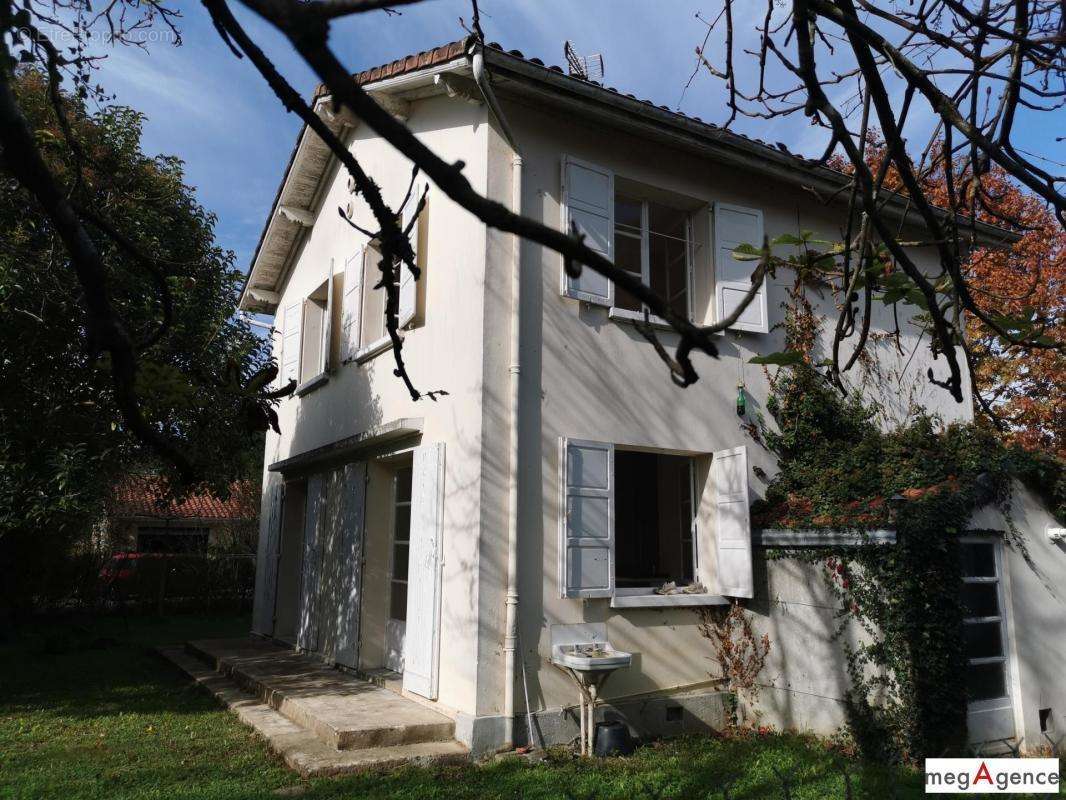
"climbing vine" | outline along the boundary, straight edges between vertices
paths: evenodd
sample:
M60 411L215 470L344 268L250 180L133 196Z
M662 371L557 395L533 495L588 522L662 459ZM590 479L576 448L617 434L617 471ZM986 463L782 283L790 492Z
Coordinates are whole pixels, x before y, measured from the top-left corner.
M945 425L936 418L920 412L902 426L887 431L877 424L875 410L854 394L842 395L820 374L810 350L816 339L810 309L798 287L785 321L790 344L803 352L803 360L779 370L772 380L767 408L775 424L758 424L759 440L778 456L780 470L753 509L753 523L764 527L866 531L894 527L897 544L773 551L772 557L801 559L817 565L840 602L838 638L847 655L849 731L867 756L905 760L957 750L966 742L966 688L958 540L975 508L995 502L1009 515L1011 478L1019 477L1033 485L1058 512L1062 511L1063 482L1061 465L1048 458L1003 445L991 431L975 423Z

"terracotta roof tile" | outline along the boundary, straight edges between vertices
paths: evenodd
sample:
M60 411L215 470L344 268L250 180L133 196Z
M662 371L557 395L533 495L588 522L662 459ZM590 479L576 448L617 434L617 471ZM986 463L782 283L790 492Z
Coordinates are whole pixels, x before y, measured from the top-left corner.
M223 500L206 493L189 495L179 502L165 499L166 485L158 476L129 476L114 489L110 509L110 517L144 517L216 520L247 519L254 514L254 499L249 497L252 490L251 484L247 482L236 482L232 484L229 499Z

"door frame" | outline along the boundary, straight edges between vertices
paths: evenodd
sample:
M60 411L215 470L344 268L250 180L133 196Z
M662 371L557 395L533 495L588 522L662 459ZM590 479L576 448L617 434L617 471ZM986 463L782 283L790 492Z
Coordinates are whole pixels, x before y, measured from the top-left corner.
M399 503L397 490L399 473L402 469L412 470L412 465L410 461L397 464L393 472L389 495L389 550L387 580L387 593L385 607L385 632L384 655L386 668L402 675L404 666L404 651L406 643L406 620L397 620L391 617L395 565L397 510ZM408 536L407 541L408 563L408 578L403 582L409 586L410 570L410 530L411 520L410 515L413 497L413 482L408 498L405 502L408 508ZM394 649L390 646L398 634L399 670L395 661L390 663L389 658Z
M971 533L959 537L959 544L992 544L996 576L994 580L998 587L997 598L1000 607L999 620L1003 655L1005 696L998 698L966 703L967 715L1002 711L1010 708L1014 740L1018 740L1024 730L1022 715L1021 696L1017 652L1014 637L1013 607L1008 566L1003 535ZM964 582L980 583L985 581L963 578ZM967 657L967 669L970 662ZM971 742L978 745L983 742Z

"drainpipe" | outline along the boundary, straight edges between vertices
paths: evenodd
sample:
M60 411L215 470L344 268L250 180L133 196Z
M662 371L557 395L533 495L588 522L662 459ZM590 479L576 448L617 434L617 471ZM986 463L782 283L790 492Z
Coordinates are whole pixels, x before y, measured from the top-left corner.
M521 299L520 261L521 239L515 234L512 241L510 310L511 324L510 338L509 393L510 416L507 551L504 652L505 668L503 713L505 729L503 749L514 749L515 686L517 677L518 614L518 557L519 429L521 355L520 351ZM472 56L473 76L512 151L512 188L511 209L514 214L521 214L522 171L522 158L518 147L489 84L484 67L483 49L475 44Z

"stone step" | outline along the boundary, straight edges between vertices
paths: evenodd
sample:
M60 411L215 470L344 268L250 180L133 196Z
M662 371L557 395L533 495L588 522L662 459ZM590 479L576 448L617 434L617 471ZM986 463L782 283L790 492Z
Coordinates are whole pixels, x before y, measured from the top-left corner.
M339 750L354 750L436 742L450 742L454 737L455 725L453 720L389 690L334 669L312 656L294 652L260 639L243 638L224 640L203 640L186 643L190 652L292 722L318 736L326 746Z
M469 759L468 749L456 741L436 741L368 748L339 750L328 745L315 733L303 728L239 686L235 682L180 646L157 648L158 653L173 664L237 715L241 722L252 727L283 760L290 767L306 778L354 773L372 769L379 770L410 764L426 765L447 762L461 762Z

